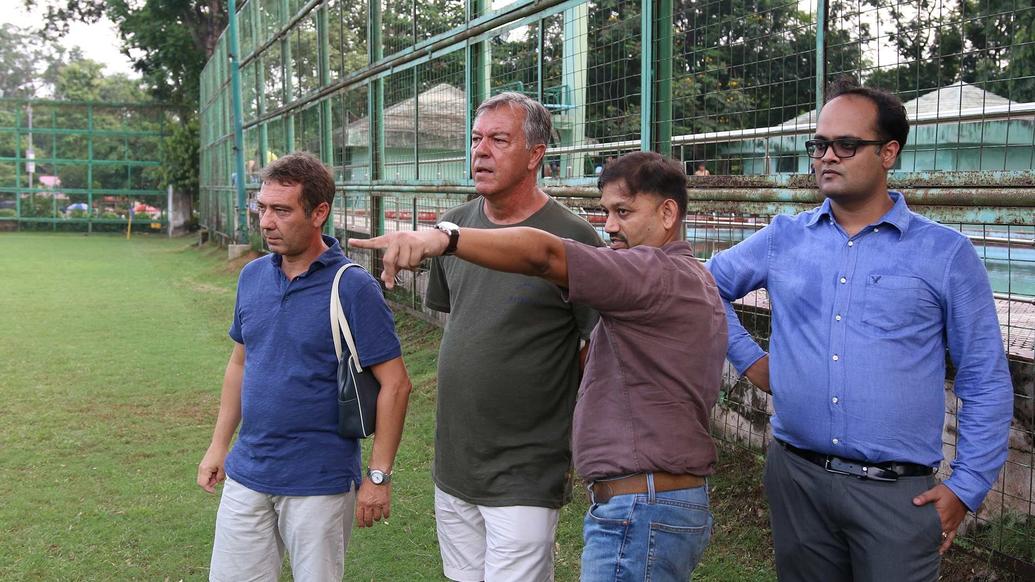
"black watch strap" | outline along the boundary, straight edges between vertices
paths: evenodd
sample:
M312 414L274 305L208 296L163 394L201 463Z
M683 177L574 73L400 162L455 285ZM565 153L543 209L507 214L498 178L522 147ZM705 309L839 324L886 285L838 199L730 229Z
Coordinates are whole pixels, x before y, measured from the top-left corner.
M435 228L446 233L449 237L449 241L447 246L443 253L443 256L454 255L457 249L460 232L458 226L449 222L441 222L436 224Z

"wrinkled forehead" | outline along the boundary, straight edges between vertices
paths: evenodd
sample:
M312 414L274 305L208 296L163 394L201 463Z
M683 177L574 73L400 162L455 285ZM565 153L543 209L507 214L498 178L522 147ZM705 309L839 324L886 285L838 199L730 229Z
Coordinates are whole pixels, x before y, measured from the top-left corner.
M302 184L298 183L275 180L265 180L262 185L257 196L257 202L276 201L282 203L300 202L302 191Z
M524 110L516 105L509 103L502 103L477 115L474 122L473 130L484 134L493 133L513 133L520 132L524 119Z

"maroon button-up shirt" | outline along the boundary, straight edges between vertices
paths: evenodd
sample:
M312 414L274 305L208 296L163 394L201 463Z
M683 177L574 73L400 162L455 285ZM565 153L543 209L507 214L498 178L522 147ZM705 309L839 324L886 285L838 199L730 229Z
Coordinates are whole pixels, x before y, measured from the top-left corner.
M600 320L592 334L588 359L574 414L573 439L575 469L587 481L643 472L663 471L675 474L709 475L713 473L717 455L709 430L709 414L718 397L727 344L727 327L724 309L714 281L707 269L694 258L690 245L684 241L670 243L661 248L643 246L620 250L597 248L565 240L569 276L568 301L589 305L600 312Z

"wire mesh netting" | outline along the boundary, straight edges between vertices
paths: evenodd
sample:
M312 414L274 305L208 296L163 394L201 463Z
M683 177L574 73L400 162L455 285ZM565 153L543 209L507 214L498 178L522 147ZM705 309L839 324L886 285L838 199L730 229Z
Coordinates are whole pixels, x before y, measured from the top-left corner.
M506 90L538 98L551 113L553 132L541 174L541 185L598 228L603 219L593 187L607 161L629 151L653 148L682 161L691 177L687 235L702 261L759 230L775 215L807 209L818 203L804 142L811 138L828 83L843 75L896 93L905 104L913 130L891 175L892 187L904 191L913 209L968 235L980 252L994 290L1015 387L1015 412L1007 467L965 537L969 543L1035 568L1035 355L1035 6L1022 0L858 0L809 3L780 0L577 1L335 0L311 1L252 0L239 5L245 205L256 195L258 169L288 151L311 150L333 167L340 188L330 228L340 237L431 227L443 211L473 196L468 167L473 110L483 99ZM225 34L204 72L202 87L202 221L211 231L235 238L240 218L234 158L228 38ZM714 419L719 438L756 448L768 445L769 398L730 372ZM763 290L737 303L745 324L764 345L769 333L769 303ZM426 274L409 275L392 295L397 302L420 309ZM957 401L947 390L945 455L954 456ZM355 258L378 272L377 254L355 252ZM253 214L246 213L252 241L261 244Z

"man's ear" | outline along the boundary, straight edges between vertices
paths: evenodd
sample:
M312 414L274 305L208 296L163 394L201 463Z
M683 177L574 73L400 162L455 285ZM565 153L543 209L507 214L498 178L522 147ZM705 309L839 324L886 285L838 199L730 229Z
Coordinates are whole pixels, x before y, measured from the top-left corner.
M892 140L884 145L880 150L879 154L881 157L882 165L885 170L890 170L892 169L901 150L901 145L897 140Z
M311 220L314 226L319 227L325 223L330 211L330 205L325 202L321 202L318 206L314 208L310 217Z
M663 202L660 208L662 215L662 219L665 230L671 230L678 222L680 218L677 202L671 198L666 198Z
M537 169L541 163L545 155L546 148L546 144L537 144L531 148L531 155L528 167L528 171L533 171Z

